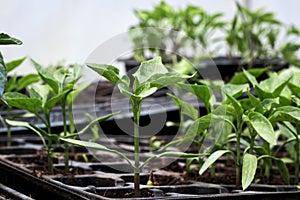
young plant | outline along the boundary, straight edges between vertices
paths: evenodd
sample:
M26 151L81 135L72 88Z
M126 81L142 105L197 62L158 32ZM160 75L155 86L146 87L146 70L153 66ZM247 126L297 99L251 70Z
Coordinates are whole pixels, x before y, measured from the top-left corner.
M141 169L153 159L165 156L196 156L194 155L190 155L180 152L165 152L158 155L154 155L141 164L139 157L139 140L140 136L139 129L140 115L142 103L145 98L151 95L158 90L164 87L176 84L185 80L188 76L168 71L166 67L162 64L160 56L148 61L142 62L139 68L135 74L133 74L134 79L132 84L127 74L121 77L120 78L119 69L111 65L91 64L86 65L108 80L117 86L123 95L129 98L132 108L134 123L134 163L132 163L128 157L121 152L118 151L93 142L82 141L70 139L61 139L72 144L73 144L110 152L117 154L126 160L133 169L134 173L134 194L136 197L140 196L140 180L139 176Z
M5 63L2 55L0 51L0 98L4 92L5 91L7 86L6 84L7 74L9 71L9 70ZM0 45L19 45L23 43L21 41L6 34L2 33L0 33ZM7 125L4 121L4 123L7 127L7 146L10 146L11 142L11 135L9 125ZM10 113L9 111L8 113ZM1 118L2 120L2 117Z
M53 159L55 155L53 151L54 145L59 145L59 137L57 134L53 134L51 128L51 112L54 107L59 104L61 108L63 120L63 138L73 134L75 128L73 119L72 106L73 101L80 91L81 91L88 85L84 85L77 88L74 86L80 77L80 66L74 66L67 69L64 69L60 67L46 70L39 65L39 64L32 60L40 78L44 81L45 85L36 84L29 87L29 97L23 94L16 92L7 92L3 97L10 106L25 110L35 115L46 127L46 131L42 130L41 128L26 122L15 122L11 120L7 120L7 124L15 126L23 126L32 130L40 136L45 149L48 153L48 158L49 170L52 175L54 172L53 163ZM65 150L65 171L68 172L69 160L69 144L64 146ZM70 119L70 131L67 130L67 113ZM43 137L43 136L47 137L47 144ZM77 133L73 136L76 137ZM68 108L68 113L66 111Z
M25 75L20 78L19 79L16 73L12 75L11 75L6 83L5 92L23 92L24 94L24 90L30 85L34 83L39 81L40 79L38 74L29 74ZM6 67L8 75L13 70L17 68L25 61L26 57L24 57L19 59L11 61L7 63L6 62ZM5 123L4 119L2 122L6 127L7 129L7 146L11 146L11 128L9 124ZM19 116L13 115L11 113L11 107L7 107L6 112L7 110L6 119L12 120Z
M257 98L250 93L248 84L239 85L227 84L224 89L227 97L227 100L220 107L226 109L226 115L221 115L215 116L222 120L223 120L232 127L233 133L228 142L235 142L235 150L227 149L218 150L212 153L207 159L199 171L200 175L204 173L218 158L225 154L232 154L234 159L236 170L236 187L239 188L240 183L240 179L242 179L242 188L245 190L251 183L255 177L258 161L263 160L268 164L265 165L272 165L271 160L273 160L277 166L285 182L289 184L289 176L287 168L283 160L272 156L269 149L277 143L277 137L275 133L271 122L268 118L273 109L279 102L276 98L286 85L288 80L278 82L278 77L273 76L267 80L260 83L257 83L254 76L251 76L246 70L244 72L246 76L254 86L255 92L258 94L259 98ZM257 141L262 139L263 143L262 147ZM241 148L242 144L247 147L242 152ZM247 96L241 99L238 97L247 94Z
M226 23L221 20L223 13L217 13L211 14L202 9L202 8L191 5L186 6L185 8L175 9L164 1L161 1L160 3L149 10L136 10L135 14L139 21L138 25L131 26L130 30L131 38L135 49L134 56L136 60L143 61L150 57L161 56L165 60L171 59L171 63L176 65L178 56L169 54L175 52L190 57L189 50L192 47L194 51L194 57L196 54L208 56L214 53L216 53L211 50L216 47L216 42L218 42L218 38L216 38L216 32L224 27ZM200 52L195 52L198 50L197 45L201 45Z
M300 96L299 93L300 89L299 85L300 81L300 72L293 72L292 77L287 80L289 80L288 84L288 88L291 92L290 93L291 105L283 105L273 110L273 111L270 115L270 121L275 125L273 126L278 126L281 131L287 136L287 140L285 142L283 146L293 143L291 156L294 160L295 168L294 176L295 174L294 184L299 184L299 178L300 174L299 173L300 163L299 159L300 155L300 108L299 100Z
M281 24L274 16L274 13L268 12L262 9L258 9L254 11L252 11L236 2L236 6L237 10L235 15L230 25L227 30L227 34L226 39L229 51L229 56L233 57L237 53L239 54L236 56L242 56L244 60L249 63L249 68L251 68L255 59L266 59L268 52L272 50L269 47L273 50L279 31Z

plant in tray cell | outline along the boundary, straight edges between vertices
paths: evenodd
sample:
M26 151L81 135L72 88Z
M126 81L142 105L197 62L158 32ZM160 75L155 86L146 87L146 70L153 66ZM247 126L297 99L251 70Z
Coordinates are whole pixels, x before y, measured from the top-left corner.
M102 118L97 119L89 124L84 130L79 133L74 133L75 127L73 119L72 106L74 99L78 94L81 91L88 85L86 84L76 87L75 86L80 77L80 66L75 65L65 69L61 67L57 67L47 70L34 61L32 61L40 77L44 82L46 84L37 84L31 85L28 90L29 92L29 96L16 92L8 92L4 94L3 98L10 106L28 111L33 114L43 123L47 130L45 130L31 123L18 121L6 120L9 125L16 126L23 126L37 133L42 140L44 148L48 153L48 160L49 170L52 175L54 173L53 160L55 154L53 150L59 145L59 135L56 133L52 133L51 126L52 128L51 119L51 112L56 105L60 105L63 119L63 130L62 137L76 137L80 134L84 133L91 125L104 120L110 117L110 115ZM65 168L66 173L69 167L69 144L64 144ZM67 125L67 115L69 115L69 131ZM46 137L47 141L43 138Z
M300 120L300 114L299 93L300 89L299 85L300 79L300 72L293 71L292 77L289 79L288 86L290 93L291 104L289 105L284 104L274 109L269 118L275 127L278 127L282 136L287 139L280 148L275 152L277 153L284 147L286 147L286 151L290 153L290 159L294 160L294 166L295 170L294 175L294 184L299 185L299 178L300 174L299 173L300 163L299 159L300 155L300 130L299 126Z
M227 30L226 40L228 47L230 57L237 54L238 52L238 56L242 56L249 64L250 69L255 59L260 58L264 59L269 56L267 56L268 51L267 51L270 46L274 48L275 43L278 35L281 24L275 17L274 13L268 12L262 9L252 11L247 8L242 6L237 2L236 5L237 10L229 28Z
M206 57L211 53L216 53L212 50L217 47L217 42L221 40L216 37L216 33L224 27L226 23L221 20L223 13L217 13L211 14L200 8L195 6L189 5L185 8L175 9L164 1L161 1L158 5L154 6L152 10L136 10L135 14L139 20L139 24L130 27L131 39L135 48L134 57L137 61L142 61L155 56L161 56L163 60L175 64L179 61L174 52L190 57L192 55L188 55L191 50L195 51L191 57L202 55L206 53ZM201 52L195 52L198 50L197 45L201 45Z
M251 184L255 177L258 164L258 162L263 162L265 167L265 175L269 176L270 172L269 171L272 166L272 160L276 164L281 175L285 183L289 184L289 174L284 159L278 158L273 155L271 150L277 143L277 136L272 125L272 120L269 118L274 108L278 107L280 94L290 79L278 81L278 77L274 75L270 78L260 83L257 83L256 78L246 71L244 71L245 74L250 81L254 86L255 92L259 95L256 97L249 92L249 87L248 83L240 85L228 84L223 88L228 99L215 110L222 109L226 109L226 115L220 115L214 116L221 120L223 119L226 124L230 125L232 130L228 135L227 143L231 144L234 149L227 145L226 148L214 151L206 160L199 172L201 176L214 162L224 154L231 154L235 163L236 173L236 186L238 189L241 181L242 183L242 188L245 189ZM244 98L238 98L242 96Z
M134 123L134 133L133 137L134 141L134 163L124 154L114 149L110 149L102 145L92 142L60 138L64 141L89 148L111 152L117 154L127 161L134 171L134 196L140 196L140 182L139 175L143 167L156 158L167 156L173 156L194 157L199 154L188 154L181 152L169 152L167 151L157 155L152 156L142 163L140 162L139 153L140 153L139 142L140 135L139 130L140 115L142 103L145 98L151 95L158 90L164 87L176 84L183 81L190 76L180 74L173 72L169 72L166 67L162 64L160 56L148 61L142 62L137 72L133 75L134 79L132 84L127 74L121 77L119 73L119 69L111 65L95 64L86 64L92 69L105 78L117 86L123 95L129 98L132 108Z
M168 94L173 100L177 106L180 110L180 117L181 121L184 121L184 125L180 127L184 135L182 138L179 138L161 146L159 150L164 151L172 146L177 146L183 145L187 143L191 143L196 145L199 156L187 159L186 164L186 170L191 171L192 169L190 167L191 163L196 160L199 164L200 167L202 164L203 157L205 153L202 152L203 144L205 140L209 134L209 128L212 122L211 113L214 109L213 106L216 100L209 86L205 85L189 84L180 84L180 87L194 94L203 102L206 109L207 115L200 116L199 110L195 108L193 104L187 101L183 100L176 96L171 94Z
M243 63L247 63L244 67L251 68L257 63L261 63L261 65L267 67L271 65L276 72L279 68L279 66L283 66L287 63L292 65L299 66L299 59L297 55L299 48L299 30L293 25L289 26L279 21L276 17L274 13L261 9L254 10L252 11L247 8L242 6L237 2L236 5L236 12L232 21L229 25L226 32L226 41L228 49L228 56L232 58L237 56L242 57Z
M12 75L9 74L11 71L21 66L21 65L26 59L26 57L24 57L19 59L11 61L7 63L6 64L7 72L9 77L7 83L6 82L5 92L20 92L24 93L26 88L30 85L40 80L40 78L38 74L28 74L21 77L18 77L16 73ZM11 129L10 125L5 122L2 118L2 123L6 126L7 130L7 146L11 145ZM11 112L12 109L9 107L6 108L7 113L5 118L10 120L23 116L13 115Z
M0 96L2 96L2 95L10 84L6 83L7 75L7 74L10 70L10 66L6 66L2 55L0 51L0 53L0 92ZM23 43L19 40L8 35L4 33L0 33L0 45L19 45ZM11 141L10 136L11 138L10 130L9 126L4 122L3 122L7 127L7 145L10 146ZM3 119L1 115L0 118L1 116L1 121L3 121L2 119Z

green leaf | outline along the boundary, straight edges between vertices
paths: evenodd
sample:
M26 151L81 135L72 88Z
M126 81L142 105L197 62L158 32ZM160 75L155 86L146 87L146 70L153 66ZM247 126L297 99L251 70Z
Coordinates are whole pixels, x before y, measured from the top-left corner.
M77 96L91 84L89 81L88 83L84 83L73 89L73 91L69 93L69 95L67 97L67 101L69 105L73 103Z
M198 118L198 114L199 114L197 109L193 108L195 107L190 104L191 103L186 102L171 94L168 94L168 96L170 96L173 100L177 106L180 110L180 113L190 117L194 120L196 120Z
M249 187L253 180L255 176L257 167L257 160L256 156L252 155L247 153L248 154L245 154L243 158L242 175L242 186L243 190L245 190Z
M85 133L88 129L98 123L100 123L110 118L116 114L118 113L112 113L107 115L106 115L93 120L79 132L76 134L79 135Z
M245 74L244 72L237 72L239 73L235 73L235 74L231 79L229 83L234 84L243 84L248 83L248 79ZM260 76L262 74L268 70L268 68L255 68L251 69L248 69L247 72L248 72L253 76L256 78Z
M204 116L199 118L192 123L187 130L182 139L174 140L168 143L162 147L159 151L163 151L167 149L168 147L173 146L189 143L194 140L195 137L201 133L202 133L210 126L211 122L211 115L204 115Z
M148 82L151 84L151 87L157 87L158 89L162 89L161 88L177 84L184 81L188 78L193 77L191 76L180 74L173 72L167 72L169 73L161 74L156 74L150 77L147 81Z
M9 63L6 63L7 72L9 72L21 65L26 59L26 57L24 57L22 58L8 62Z
M149 79L155 75L159 74L163 74L168 73L168 71L166 67L162 64L161 57L156 57L156 58L146 61L142 62L138 69L133 75L135 79L134 84L134 90L139 87L140 87L140 85L146 82L148 82Z
M21 41L8 35L9 34L1 33L0 34L0 45L13 45L11 44L21 45L22 43Z
M277 142L275 133L272 125L268 119L260 113L258 112L250 111L252 112L249 112L247 116L248 116L249 121L246 121L248 125L252 127L256 132L261 137L271 145L276 145Z
M4 62L3 57L0 51L0 97L1 97L5 89L6 85L7 74L6 67Z
M65 100L67 96L72 90L73 89L69 89L64 91L63 92L58 94L58 95L53 96L52 98L47 100L44 105L43 108L46 113L50 113L53 107L60 101L65 98Z
M262 113L263 113L263 107L261 101L250 93L251 92L247 91L248 96L250 101L253 108L255 108L255 111Z
M92 142L78 140L72 139L60 138L60 140L61 140L68 143L75 145L84 147L98 150L103 151L114 153L121 156L123 158L124 158L133 169L135 168L131 162L126 155L121 152L118 151L113 149L110 149L100 144Z
M207 158L207 159L202 166L199 171L199 175L202 175L211 165L223 155L226 153L232 153L231 151L227 150L220 150L216 151Z
M210 110L212 110L213 105L212 105L211 101L213 97L212 96L212 92L210 88L206 85L202 85L186 84L180 84L180 88L186 89L187 90L194 94L201 100L202 100L205 105L205 107L209 109Z
M32 59L31 60L31 61L33 64L38 73L43 81L49 85L52 89L55 94L58 94L59 92L59 83L55 79L52 74L45 69L39 64Z
M279 159L275 159L275 163L285 184L289 185L290 184L290 180L289 171L286 165L283 160Z
M151 84L148 82L147 82L143 84L138 88L136 90L134 93L134 95L135 95L141 98L144 98L149 96L156 92L158 88L156 87L151 87Z
M47 147L47 145L43 136L42 135L42 134L46 136L49 136L49 134L48 134L44 131L27 122L17 121L10 120L6 119L6 121L9 125L13 126L24 127L29 129L30 130L31 130L38 135L43 143L44 147Z
M247 71L248 70L243 69L243 73L244 73L246 77L252 85L253 86L257 85L258 83L255 77L256 76L254 76Z
M279 97L275 98L270 98L270 99L268 98L263 100L261 103L263 107L264 111L270 111L278 105L280 104Z
M114 84L117 84L120 79L120 74L119 69L111 65L101 64L87 63L86 65L90 68L96 72L100 75L107 79L109 81Z
M226 95L227 97L229 102L231 103L234 108L236 113L235 115L237 119L238 120L242 119L243 111L241 104L235 99L229 95L227 93Z
M287 79L283 81L281 80L280 79L278 75L274 75L269 78L261 82L257 85L254 86L255 91L257 95L258 95L260 99L273 98L279 97L280 95L280 94L285 87L289 81L291 79Z
M42 105L44 105L48 99L48 98L50 91L50 87L48 85L44 85L34 84L36 85L31 85L28 90L31 98L36 98L41 99L42 103Z
M25 89L25 88L33 83L35 83L39 81L40 80L40 76L36 74L29 74L27 75L26 75L20 78L17 82L17 86L16 91L19 91Z
M243 94L249 89L249 85L247 84L241 84L237 85L233 84L226 84L224 87L224 92L229 95L230 95L235 98L237 98Z
M134 95L131 91L130 88L130 80L128 76L126 75L124 75L120 80L117 85L121 93L125 96L129 98Z
M270 116L270 121L275 122L282 121L286 121L294 123L299 123L300 121L300 108L295 107L291 106L284 106L277 108L275 112Z
M41 108L42 104L41 100L37 98L28 98L27 96L20 93L14 92L8 92L3 95L4 100L11 106L14 107L21 109L23 109L33 113L37 113L40 108Z
M212 116L209 114L201 117L194 121L191 125L187 130L186 134L185 134L183 139L185 140L189 140L190 141L194 139L195 137L195 136L199 135L199 134L204 132L210 125L212 121Z
M191 63L187 61L189 60L186 59L184 57L181 61L175 64L170 66L171 69L180 74L189 74L194 73L195 69Z

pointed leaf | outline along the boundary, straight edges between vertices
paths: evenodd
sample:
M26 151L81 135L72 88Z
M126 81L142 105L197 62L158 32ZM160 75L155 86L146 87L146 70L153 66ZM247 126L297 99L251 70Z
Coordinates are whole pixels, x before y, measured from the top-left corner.
M87 63L86 65L90 68L96 72L100 75L107 79L109 81L114 84L117 84L120 78L120 74L119 69L111 65L101 64Z
M255 176L257 167L257 160L256 156L252 155L247 153L248 154L245 154L243 158L242 175L242 186L243 190L247 189L249 187L253 180Z
M256 76L254 76L248 72L248 71L243 69L243 73L244 73L246 77L252 85L253 86L257 85L258 83L255 77Z
M277 168L278 169L283 180L285 184L289 185L290 184L290 180L289 171L286 165L283 161L284 160L279 159L275 159L275 161Z
M224 87L224 89L225 93L232 96L232 97L237 98L243 94L247 91L248 88L249 90L249 85L247 84L241 84L237 85L233 84L226 84Z
M14 92L8 92L3 95L4 100L11 106L17 108L26 110L33 113L37 113L40 108L41 108L42 104L41 100L37 98L30 98L20 93Z
M184 81L188 78L193 77L191 76L185 75L172 72L167 72L169 73L159 74L155 74L146 81L150 83L152 87L157 87L158 89L162 89L161 88L177 84Z
M31 124L27 122L17 121L10 120L6 119L6 121L9 125L14 126L23 127L27 128L37 134L40 138L43 143L44 147L47 147L47 145L43 136L41 135L44 134L46 136L50 136L45 132L41 130L43 129L39 129Z
M6 67L4 62L3 57L0 51L0 97L1 97L5 89L6 85L7 74Z
M26 75L21 78L17 81L17 86L16 91L19 91L25 89L25 88L33 83L38 82L40 80L40 76L36 74L30 74Z
M199 171L199 175L201 175L217 160L223 155L226 153L231 153L231 151L227 150L219 150L215 152L209 156L202 166Z
M248 79L245 74L244 72L237 72L239 73L235 73L235 74L231 79L229 83L234 84L243 84L248 83ZM268 70L268 68L252 68L254 69L249 69L247 70L250 74L256 78L260 76L262 74Z
M277 142L275 133L272 125L268 119L260 113L256 112L249 112L247 116L248 116L249 121L247 121L247 124L251 126L258 134L261 137L271 145L275 145Z
M170 96L173 100L177 106L180 110L180 113L190 117L194 120L196 120L198 118L198 114L199 114L197 109L193 108L195 107L190 104L191 103L186 102L171 94L168 94L168 96Z
M247 91L248 96L252 106L253 107L255 108L255 111L262 113L263 113L263 107L261 101L250 93L251 92Z
M243 111L241 104L235 99L229 95L227 93L226 95L227 97L229 102L231 103L234 108L236 113L235 115L237 119L238 120L242 119Z
M14 44L19 45L23 43L19 40L10 36L9 35L4 33L0 33L0 45L9 45Z
M8 62L9 63L6 63L7 72L9 72L21 65L26 59L26 57L24 57L22 58Z
M138 69L133 75L135 77L134 86L134 90L140 86L142 84L147 81L153 76L159 74L163 74L168 73L168 71L166 67L162 64L161 57L156 57L156 58L146 61L142 62Z
M38 73L43 81L49 85L52 89L55 94L58 94L59 92L59 84L55 79L52 74L49 73L46 69L42 68L42 66L32 59L31 60L31 61L33 64Z
M202 100L205 105L205 107L210 109L211 110L213 105L212 105L211 101L212 97L212 92L210 88L206 85L200 85L184 84L180 84L180 87L189 91L196 95L200 100Z
M278 108L277 108L275 112L271 115L270 120L270 121L275 122L282 121L286 121L294 123L299 123L300 121L300 108L295 107L291 106L283 106Z

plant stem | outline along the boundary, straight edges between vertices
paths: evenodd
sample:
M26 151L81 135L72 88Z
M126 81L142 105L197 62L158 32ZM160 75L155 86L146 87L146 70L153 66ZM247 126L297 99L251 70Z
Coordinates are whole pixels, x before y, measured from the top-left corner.
M295 184L298 185L299 183L299 167L300 163L299 158L300 151L299 153L300 149L300 143L298 135L300 134L300 125L298 124L296 125L297 135L295 135L296 137L296 144L295 148L296 152L295 169Z
M7 147L10 147L11 145L11 126L7 123L6 122L7 134Z
M69 171L69 146L65 141L64 146L64 161L65 169L65 173L68 173ZM65 99L62 103L62 111L63 121L63 125L64 137L68 136L67 135L67 125L66 120L67 122L66 113L66 108Z
M134 174L134 193L135 197L139 197L140 195L140 171L139 148L139 128L140 114L142 102L141 100L137 100L133 98L131 98L132 109L134 114L134 159L135 163Z
M237 133L236 151L236 165L235 163L236 167L235 165L236 169L236 189L239 189L240 187L240 163L241 165L240 158L240 153L241 155L240 146L240 140L241 134L239 133Z
M11 126L7 123L4 121L5 125L6 123L7 133L7 146L10 147L11 145ZM8 108L7 113L7 118L10 119L11 119L11 108Z
M48 148L47 146L48 160L49 170L51 175L54 174L53 159L52 141L52 138L50 137L46 138L48 139ZM42 117L38 117L46 124L48 134L50 135L51 133L51 127L50 114L45 114L46 120L45 122ZM36 116L40 116L39 114Z
M255 137L253 137L251 136L250 142L250 146L249 153L252 154L253 154L253 149L254 145Z

